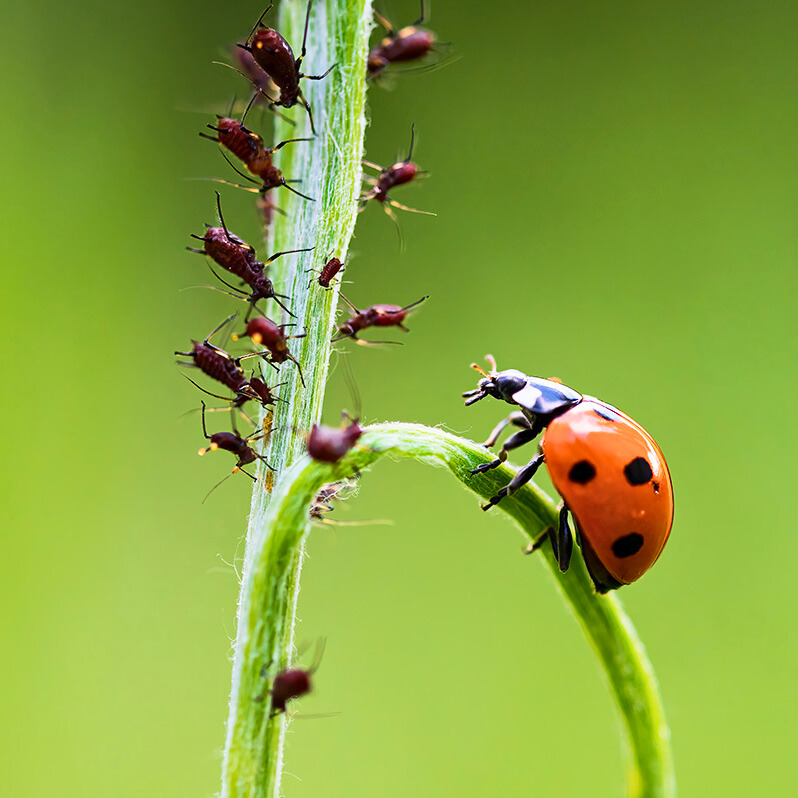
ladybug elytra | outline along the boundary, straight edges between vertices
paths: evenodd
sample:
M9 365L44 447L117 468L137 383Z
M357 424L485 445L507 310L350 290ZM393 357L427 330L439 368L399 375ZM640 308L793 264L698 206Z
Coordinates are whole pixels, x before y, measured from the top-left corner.
M528 550L535 550L548 538L551 542L561 572L568 569L573 547L573 538L568 519L569 512L575 522L577 542L595 587L601 594L636 580L654 564L668 539L673 519L673 491L667 463L655 441L639 424L615 408L595 398L582 395L557 381L528 376L517 370L497 371L495 360L489 355L490 373L472 364L483 376L476 389L463 393L468 406L490 395L520 408L497 424L484 445L492 447L508 423L521 429L506 440L496 459L472 470L473 475L496 468L506 460L508 452L543 435L538 454L482 508L487 510L531 480L541 463L546 462L554 487L562 498L557 531L549 529Z

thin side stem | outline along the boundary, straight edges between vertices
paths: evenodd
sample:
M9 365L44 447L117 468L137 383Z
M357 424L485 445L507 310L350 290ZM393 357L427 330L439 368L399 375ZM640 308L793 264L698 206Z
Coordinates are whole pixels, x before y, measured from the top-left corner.
M510 480L515 471L505 465L482 475L472 476L470 470L494 457L484 447L437 429L411 424L395 423L370 426L356 447L334 467L303 458L292 467L278 486L264 521L270 532L262 538L262 548L254 553L248 616L241 619L255 633L263 622L262 610L281 598L275 594L274 571L277 563L288 572L302 549L304 538L309 528L308 509L321 485L362 472L384 455L421 460L434 465L443 465L475 494L487 499ZM628 791L629 798L674 798L675 786L669 734L655 676L633 625L624 612L616 594L597 595L581 558L575 556L568 571L561 575L550 547L546 544L539 553L577 617L604 670L627 731L630 756ZM557 524L556 504L532 482L498 505L498 509L508 514L530 540L534 540L546 529ZM250 695L256 694L260 681L250 684Z

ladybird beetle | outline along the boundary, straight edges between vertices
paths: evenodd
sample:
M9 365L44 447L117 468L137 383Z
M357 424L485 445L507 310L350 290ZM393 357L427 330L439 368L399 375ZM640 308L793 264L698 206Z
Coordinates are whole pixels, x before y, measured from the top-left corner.
M482 507L485 511L532 479L540 465L545 461L554 487L562 497L557 530L549 529L527 551L533 551L549 538L561 571L567 571L574 543L568 520L569 512L575 523L576 539L597 590L603 593L639 579L656 561L669 537L673 515L673 488L665 458L654 440L639 424L615 408L595 398L583 395L555 380L529 376L517 370L497 371L495 360L489 355L490 373L472 364L483 376L476 389L463 393L468 406L490 395L521 408L500 422L484 444L491 448L509 423L521 428L506 440L496 459L474 468L472 474L482 473L500 466L507 458L507 453L543 434L538 453L514 478Z

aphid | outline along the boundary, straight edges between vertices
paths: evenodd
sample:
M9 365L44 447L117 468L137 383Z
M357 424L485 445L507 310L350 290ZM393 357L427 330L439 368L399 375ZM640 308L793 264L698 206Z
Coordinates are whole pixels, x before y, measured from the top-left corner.
M318 284L325 288L331 288L332 281L335 277L343 268L343 264L339 258L331 257L318 273Z
M311 201L315 200L292 187L278 168L274 166L272 157L273 153L290 143L311 141L309 138L298 138L285 140L270 148L266 147L262 138L244 125L244 119L251 106L251 102L240 120L228 117L219 117L216 125L207 124L208 128L216 132L216 138L200 132L201 137L218 142L244 163L248 171L260 180L254 180L231 164L237 173L245 179L257 184L259 192L263 195L269 190L283 186L294 193Z
M273 283L265 274L264 269L275 260L285 254L312 251L312 248L283 251L274 254L264 262L257 261L254 248L237 236L229 232L222 214L219 195L216 191L217 207L222 227L208 227L204 236L191 235L204 243L204 249L186 247L189 251L208 256L222 268L238 277L242 282L250 287L251 293L248 297L244 294L238 293L239 289L223 280L211 269L213 273L223 284L237 292L230 295L249 302L250 306L247 316L256 308L256 303L262 299L273 298L278 305L290 315L293 315L280 300L290 298L285 295L275 293Z
M333 523L324 520L324 514L333 511L334 507L331 502L349 483L345 480L324 485L317 493L309 510L309 515L312 520L321 521L325 523Z
M235 334L231 337L235 340L245 336L250 337L253 343L264 346L268 353L262 353L263 359L276 368L280 364L289 360L295 363L301 380L304 387L304 379L299 362L288 349L288 340L304 338L306 334L287 335L285 331L288 325L279 325L265 317L257 317L249 320L245 331L242 336Z
M286 668L277 673L272 679L270 689L266 689L254 699L262 702L267 694L271 696L271 717L287 712L287 702L307 694L312 691L312 683L311 678L318 669L323 653L325 640L321 639L318 643L313 665L309 668ZM269 664L261 668L261 676L265 678L268 674Z
M359 424L359 419L353 419L343 412L341 427L337 429L316 424L312 428L308 439L307 448L311 458L320 462L333 463L337 462L352 449L363 433L363 429ZM348 425L344 422L348 419L352 423Z
M367 63L367 78L373 78L379 76L392 63L414 61L425 57L432 49L436 41L435 34L429 31L417 28L424 21L424 4L421 0L421 14L418 20L410 25L398 30L382 15L375 11L375 17L380 25L385 28L387 36L380 41L378 45L370 50Z
M394 305L375 305L359 310L342 295L344 299L355 312L354 316L338 327L337 336L333 339L333 343L346 338L353 338L357 343L367 345L372 342L363 341L357 338L357 333L369 327L387 327L394 326L408 332L403 323L411 309L417 306L426 300L428 296L423 297L415 302L403 307Z
M258 65L274 83L280 91L279 99L275 99L259 88L268 97L270 109L276 106L288 108L300 103L306 108L312 132L316 133L310 104L303 96L299 83L300 79L320 80L326 77L335 66L331 66L321 75L308 75L301 72L301 63L306 54L306 43L310 16L313 0L309 0L308 4L301 52L299 57L295 58L292 48L279 32L262 24L262 20L274 5L269 5L253 28L245 44L237 44L240 48L250 53Z
M274 470L263 456L254 451L249 444L263 438L266 433L254 434L243 438L234 427L234 432L219 432L208 435L205 418L206 406L202 401L202 427L205 438L210 442L208 447L200 449L197 453L201 456L208 452L220 449L228 451L236 456L237 462L231 473L218 482L205 497L204 502L212 492L231 476L240 471L250 477L254 482L257 478L246 470L242 467L253 463L258 459L262 461L269 470Z
M192 350L188 352L176 351L174 354L192 358L193 364L180 362L180 365L192 365L198 368L208 376L224 385L236 395L232 407L240 407L250 400L256 400L265 406L274 403L275 399L270 390L259 378L253 376L248 380L240 364L241 358L233 358L225 351L210 343L210 339L237 314L233 314L226 319L201 342L192 341ZM187 378L196 386L206 393L220 399L226 398L205 390L195 382Z
M374 200L382 205L385 212L399 228L398 220L392 208L434 216L434 213L409 207L397 202L389 197L388 192L394 188L413 181L420 175L425 174L411 159L414 145L414 124L411 128L411 141L408 155L405 159L385 168L364 159L363 164L368 167L379 171L381 173L375 178L365 178L366 182L373 186L370 191L360 197L360 212L364 209L369 200Z
M673 491L667 463L656 443L640 425L613 407L552 380L533 377L516 370L497 371L495 360L489 356L490 374L475 364L471 364L482 376L476 389L463 393L468 406L490 395L520 408L497 425L484 445L493 446L507 423L522 428L506 440L496 459L473 469L472 474L482 473L503 464L509 451L531 441L545 430L538 454L482 508L487 510L528 482L545 460L555 488L563 498L557 531L550 529L529 548L533 551L549 538L561 571L567 571L574 543L568 520L569 511L576 525L576 539L597 590L602 593L635 581L655 563L668 539L673 519Z

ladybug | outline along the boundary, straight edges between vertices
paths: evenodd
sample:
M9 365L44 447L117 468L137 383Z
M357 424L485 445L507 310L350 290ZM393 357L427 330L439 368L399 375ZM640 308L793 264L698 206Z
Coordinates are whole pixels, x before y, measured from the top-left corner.
M656 562L670 534L673 515L672 483L665 458L654 440L640 425L614 407L592 397L582 395L555 380L529 376L515 369L498 371L493 356L487 356L491 373L471 364L482 376L476 389L463 393L468 406L490 395L521 408L497 424L484 445L492 447L508 423L521 429L507 439L495 460L472 469L472 474L484 473L502 464L511 450L535 439L543 432L538 454L481 509L487 510L531 480L542 463L546 463L555 488L562 498L557 531L549 529L527 551L535 551L549 537L561 572L567 571L574 545L568 518L569 512L575 524L576 539L593 582L600 594L635 581Z

